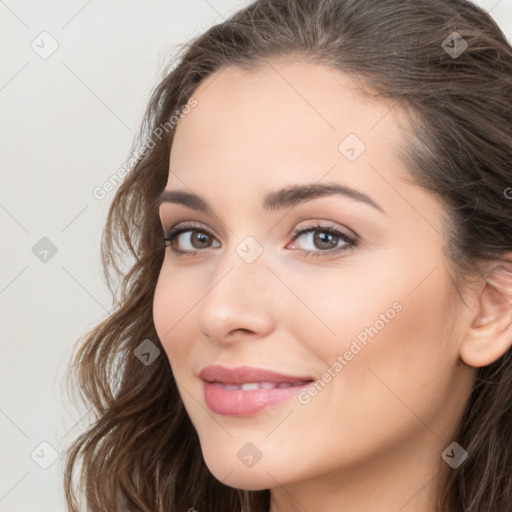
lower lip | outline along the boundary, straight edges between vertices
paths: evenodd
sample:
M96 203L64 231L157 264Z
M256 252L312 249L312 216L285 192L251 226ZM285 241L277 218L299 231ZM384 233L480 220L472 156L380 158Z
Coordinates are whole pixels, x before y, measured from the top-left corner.
M292 386L285 388L262 389L250 390L227 390L216 384L204 382L204 393L206 402L209 408L214 412L218 414L230 416L249 416L257 413L277 403L291 398L295 396L302 390L311 385L311 382L298 386Z

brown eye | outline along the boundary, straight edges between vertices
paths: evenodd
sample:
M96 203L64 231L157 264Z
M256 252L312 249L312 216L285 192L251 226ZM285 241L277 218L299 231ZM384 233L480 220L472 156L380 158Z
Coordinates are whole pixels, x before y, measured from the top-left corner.
M293 234L292 248L298 249L307 256L312 256L316 257L333 255L350 249L356 246L357 240L339 229L332 226L315 225L310 227L297 229Z
M187 227L173 229L164 239L165 243L176 253L187 253L194 254L198 251L212 247L216 240L212 234L202 229ZM216 247L220 247L219 243Z
M315 246L321 249L330 249L336 247L339 239L336 235L329 232L323 231L316 231L313 238L313 242Z
M197 231L191 231L192 234L190 238L191 245L195 248L202 249L208 247L212 240L212 237L206 233Z

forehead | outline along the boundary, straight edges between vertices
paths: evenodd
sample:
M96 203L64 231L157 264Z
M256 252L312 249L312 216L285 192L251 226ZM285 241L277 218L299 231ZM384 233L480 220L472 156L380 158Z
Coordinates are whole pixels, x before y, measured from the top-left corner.
M193 95L198 105L179 121L174 138L170 165L177 173L192 174L199 179L203 173L214 173L220 181L227 172L231 181L251 171L252 179L267 179L282 172L292 172L306 179L313 165L315 172L309 177L317 179L335 165L352 173L357 169L360 174L369 161L392 161L398 172L399 166L396 150L404 140L404 127L408 124L400 107L384 98L367 96L355 76L325 66L303 61L276 60L263 63L251 70L229 67L215 73L202 82ZM342 151L345 140L355 141L361 154L357 161L350 161Z

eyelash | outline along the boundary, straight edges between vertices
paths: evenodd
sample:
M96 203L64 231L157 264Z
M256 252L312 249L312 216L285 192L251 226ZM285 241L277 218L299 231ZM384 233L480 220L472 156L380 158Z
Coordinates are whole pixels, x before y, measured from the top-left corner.
M334 226L317 224L313 225L294 229L290 236L292 237L290 243L296 240L302 234L318 231L335 236L348 245L338 248L326 250L311 251L300 249L296 249L308 257L325 257L344 252L357 246L357 239L347 234ZM164 247L169 247L174 254L179 257L191 257L204 250L183 251L172 247L172 243L176 237L183 233L194 231L199 232L214 237L209 231L204 228L199 226L192 222L185 222L178 228L172 228L162 239Z

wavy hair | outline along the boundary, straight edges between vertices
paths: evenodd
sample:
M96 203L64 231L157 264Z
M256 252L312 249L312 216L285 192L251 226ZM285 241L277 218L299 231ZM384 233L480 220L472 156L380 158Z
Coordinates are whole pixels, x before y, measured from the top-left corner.
M113 312L78 341L67 377L85 405L94 411L94 421L67 448L64 476L66 504L71 512L79 511L79 497L90 511L184 512L191 509L236 512L269 511L270 490L249 491L227 487L211 475L203 460L198 436L184 408L167 357L160 357L145 367L133 352L147 338L163 350L153 324L152 301L165 251L156 203L167 182L174 129L168 122L190 102L197 87L209 76L231 65L250 70L271 58L300 58L354 75L369 95L391 98L411 113L411 131L401 155L415 181L442 199L447 221L445 237L448 260L459 287L471 272L483 273L484 263L505 259L506 253L512 250L512 202L503 191L512 185L512 48L488 12L465 0L257 0L179 48L152 94L133 148L135 163L117 190L109 209L101 245L105 279L114 299ZM478 369L477 381L454 439L469 452L468 460L448 474L436 497L441 511L450 503L452 512L505 512L512 504L512 354L510 350L492 364ZM468 47L459 55L452 54L454 31ZM74 481L75 470L79 475L77 494Z

